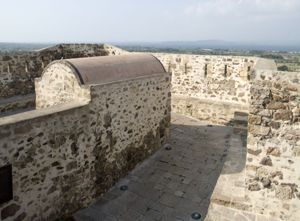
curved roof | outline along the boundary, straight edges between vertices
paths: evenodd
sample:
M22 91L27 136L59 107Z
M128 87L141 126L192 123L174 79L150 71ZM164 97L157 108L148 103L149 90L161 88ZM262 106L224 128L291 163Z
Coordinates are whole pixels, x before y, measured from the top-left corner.
M98 84L108 83L123 80L125 80L152 75L166 73L165 69L161 63L157 58L152 55L146 54L134 54L132 55L110 56L91 57L85 58L67 59L62 61L72 66L72 67L77 73L79 79L81 83L85 85Z

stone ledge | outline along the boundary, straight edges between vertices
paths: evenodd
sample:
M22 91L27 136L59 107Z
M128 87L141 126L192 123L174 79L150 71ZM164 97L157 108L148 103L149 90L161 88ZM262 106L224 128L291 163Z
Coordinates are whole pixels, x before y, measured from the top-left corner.
M13 115L0 118L0 126L9 125L7 124L12 124L37 118L45 116L74 109L88 105L90 101L82 100L80 101L76 101L64 104L59 105L44 109L34 110L29 111L20 113Z
M179 100L184 100L187 102L192 102L203 103L213 105L222 106L226 106L235 107L240 109L246 112L248 112L248 105L244 105L240 103L236 102L232 102L224 101L217 99L212 99L198 98L185 96L179 95L177 95L176 94L172 96L173 101L174 100L178 99Z

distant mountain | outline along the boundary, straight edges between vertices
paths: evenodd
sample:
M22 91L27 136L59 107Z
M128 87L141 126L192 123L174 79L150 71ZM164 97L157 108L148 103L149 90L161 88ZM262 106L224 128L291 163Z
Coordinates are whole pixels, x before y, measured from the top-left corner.
M276 44L266 44L250 43L234 42L218 40L204 40L200 41L175 41L153 42L130 42L112 43L120 46L131 47L147 47L162 48L162 49L166 48L181 49L179 50L186 49L212 49L233 50L250 50L273 51L296 51L300 52L300 44L294 44L296 45L288 44L284 45Z
M275 51L300 52L300 43L292 45L293 44L268 44L248 43L236 42L217 40L203 40L199 41L173 41L151 42L110 42L111 44L119 46L125 49L140 48L148 49L146 48L170 49L185 50L202 49L218 49L223 50L254 51ZM55 44L51 43L10 43L0 42L0 51L31 51L47 47Z
M53 44L39 43L10 43L0 42L0 51L5 51L9 52L14 51L31 51L47 47L52 45Z

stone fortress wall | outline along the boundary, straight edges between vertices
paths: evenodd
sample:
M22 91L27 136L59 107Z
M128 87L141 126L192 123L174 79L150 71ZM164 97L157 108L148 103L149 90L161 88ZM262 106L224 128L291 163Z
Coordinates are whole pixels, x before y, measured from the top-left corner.
M246 196L251 203L251 210L264 215L274 220L282 220L295 221L299 220L300 214L300 111L300 73L282 72L261 70L257 70L252 80L251 93L247 148L248 152L246 167L246 184L247 192Z
M299 85L300 73L277 72L273 61L256 58L167 54L158 53L154 54L163 64L166 70L172 73L172 111L188 115L217 124L228 124L234 119L240 120L240 112L249 113L247 157L245 168L245 195L238 203L229 201L224 202L224 206L251 213L262 214L261 220L282 220L297 221L295 217L299 216L299 189L300 185L299 158L299 98L300 90ZM48 190L48 183L54 186L53 199L61 203L59 208L71 209L75 202L87 202L93 197L87 192L94 193L96 189L79 189L90 183L74 185L74 192L87 191L86 199L73 201L66 191L62 198L56 198L58 193L63 194L63 189L68 189L71 182L79 182L74 174L82 177L91 175L85 167L100 168L101 173L119 171L113 174L117 177L121 174L118 161L111 163L98 165L95 160L99 156L106 158L112 154L108 151L103 153L95 147L99 144L108 148L124 141L123 134L114 139L110 135L111 131L105 126L111 118L107 113L107 103L111 102L109 109L117 112L113 115L124 122L129 117L128 125L134 121L133 113L144 114L153 116L157 111L147 107L128 113L125 108L121 110L119 106L122 102L124 88L132 88L132 85L122 86L116 84L111 90L106 85L103 89L91 87L91 101L87 104L85 100L67 107L59 106L52 108L37 110L37 115L27 117L25 121L4 123L0 127L0 139L7 142L2 148L5 152L5 157L0 158L1 162L6 163L10 159L15 159L18 165L27 165L27 168L20 166L20 171L30 168L35 168L30 172L40 175L42 180L47 180L47 185L42 192ZM11 205L2 206L2 211L17 211L13 216L28 217L21 205L20 198L16 197ZM45 171L49 171L51 167L57 168L48 178L38 164L31 165L32 155L35 163L40 158L46 162ZM142 98L144 92L143 87L149 86L150 82L144 85L136 79L137 97L135 102ZM141 159L146 156L144 151L130 152L124 151L126 156L136 154L133 158ZM20 187L24 179L28 183L41 182L29 176L21 179L15 184ZM97 149L96 153L91 149L84 153L81 146L77 146L76 142ZM94 132L98 124L105 132L98 139ZM128 53L110 46L110 55ZM72 161L82 161L88 161L87 165L67 166ZM164 115L165 119L160 127L165 129L169 112ZM90 108L94 100L97 104L99 98L99 111L94 108ZM60 131L55 129L68 124L68 130ZM55 156L50 165L44 153L50 156ZM127 130L132 134L131 128L127 126L117 131ZM92 137L89 141L82 141L85 135ZM74 149L84 154L73 155ZM67 186L63 186L63 177L66 177ZM124 155L115 153L118 157L124 160ZM117 178L110 177L111 184L115 182ZM33 190L35 194L40 194L39 190ZM32 207L38 209L39 202ZM12 123L18 127L8 127ZM153 140L146 136L143 140ZM53 212L50 208L46 215ZM122 99L116 99L119 93ZM154 131L159 127L150 127ZM74 209L82 206L77 204ZM73 173L68 173L70 167ZM41 203L48 203L45 199ZM57 148L59 145L66 148ZM19 195L26 198L28 195ZM67 205L71 199L72 204ZM245 115L241 116L245 121ZM10 139L15 140L11 144ZM79 120L74 121L74 117ZM47 131L41 134L43 130ZM100 120L99 124L96 119Z
M300 147L300 126L299 122L300 110L300 73L278 72L274 61L257 58L166 54L155 54L162 62L167 70L173 74L172 81L172 111L218 124L227 124L232 121L247 120L248 126L247 157L243 166L244 170L240 173L241 179L228 188L229 192L221 186L222 193L213 195L213 203L210 209L208 220L231 220L236 216L236 220L271 220L298 221L300 216L300 157L299 153ZM218 184L226 186L221 180L231 179L225 172ZM249 117L240 114L240 112L249 113ZM243 179L243 183L238 182Z
M135 167L135 165L150 155L164 143L167 137L170 119L170 85L171 77L167 72L160 74L113 82L105 84L93 84L88 87L89 92L86 99L71 99L63 103L55 103L51 106L0 118L0 167L12 163L14 198L10 201L0 205L0 221L16 220L29 221L52 220L71 213L90 204L92 200L99 196ZM44 80L54 80L61 77L52 75L55 63L47 69L43 79L39 81L41 86ZM75 82L70 73L65 74L66 83Z
M105 44L61 44L55 46L31 52L0 53L0 101L0 114L3 113L20 109L33 108L34 106L34 79L40 77L45 67L51 62L55 60L84 57L101 56L110 56L128 53L113 46Z
M254 58L226 56L180 55L182 54L163 54L159 53L154 55L164 64L166 70L173 73L172 84L172 108L174 112L185 114L195 117L201 120L207 120L213 123L224 124L235 118L236 112L248 112L249 99L250 95L250 82L249 77L258 59Z

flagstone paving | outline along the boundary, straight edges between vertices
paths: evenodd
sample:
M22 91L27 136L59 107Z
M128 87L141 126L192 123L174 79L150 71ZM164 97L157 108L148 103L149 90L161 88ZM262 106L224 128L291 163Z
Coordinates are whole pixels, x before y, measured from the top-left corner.
M171 137L168 143L147 160L140 164L126 177L118 183L100 199L87 208L79 211L74 215L75 221L189 221L194 220L190 215L196 212L201 214L203 221L206 216L212 194L225 162L228 165L235 165L237 161L227 157L229 148L233 140L235 145L242 146L245 141L245 137L235 134L232 127L214 125L210 125L206 123L183 115L173 114L172 116ZM230 171L226 171L233 174L241 171ZM238 170L243 170L238 166L234 166ZM228 160L234 160L229 163Z

